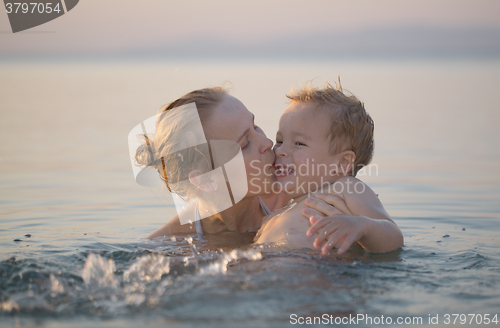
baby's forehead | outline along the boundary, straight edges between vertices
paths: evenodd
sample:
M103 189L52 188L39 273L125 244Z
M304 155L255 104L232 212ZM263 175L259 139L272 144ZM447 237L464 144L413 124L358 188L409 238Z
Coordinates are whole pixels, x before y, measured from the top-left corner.
M308 112L315 111L318 105L318 103L312 101L308 101L308 102L292 100L287 106L284 111L282 115L286 113L291 113Z
M301 101L293 100L287 106L282 114L282 116L289 113L302 113L306 118L307 116L314 117L319 116L323 119L327 119L332 120L333 116L337 116L341 110L341 106L336 106L331 104L327 104L315 101Z
M332 115L332 111L335 111L335 109L330 108L324 104L322 104L312 101L305 102L299 101L292 101L285 109L283 113L282 112L282 117L286 115L291 114L296 117L299 117L304 120L313 119L317 119L331 121Z
M281 116L279 129L281 133L285 132L298 133L302 131L307 131L307 134L314 135L320 134L325 136L330 134L332 120L328 112L321 108L318 108L317 104L299 102L295 101L287 107Z

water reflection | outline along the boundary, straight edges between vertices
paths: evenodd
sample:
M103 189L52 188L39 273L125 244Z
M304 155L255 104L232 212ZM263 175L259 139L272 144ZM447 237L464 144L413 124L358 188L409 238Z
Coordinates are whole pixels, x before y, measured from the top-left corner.
M0 95L2 102L0 130L0 321L15 324L15 320L55 320L56 325L78 325L75 315L86 325L91 318L106 318L115 326L179 323L228 326L246 322L252 325L286 325L292 312L302 315L365 313L391 315L427 315L431 313L493 313L500 307L499 208L500 185L498 139L499 100L500 66L498 62L356 63L352 62L260 65L171 63L133 64L1 64ZM341 74L345 88L360 96L376 123L376 162L380 175L362 178L374 189L405 235L405 249L387 254L370 254L354 251L340 257L299 250L291 251L274 244L255 248L248 246L253 234L213 236L189 241L185 235L150 241L142 239L176 213L169 197L135 185L129 166L126 139L128 131L143 118L154 114L161 105L187 91L229 79L235 86L234 93L256 116L256 122L272 138L291 86L314 77L329 79ZM467 91L463 91L464 76L467 80ZM89 325L107 325L103 320Z

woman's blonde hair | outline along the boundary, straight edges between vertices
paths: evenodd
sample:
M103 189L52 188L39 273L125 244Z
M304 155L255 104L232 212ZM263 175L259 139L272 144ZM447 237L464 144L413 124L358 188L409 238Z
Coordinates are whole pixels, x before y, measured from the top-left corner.
M194 136L193 127L196 122L191 118L182 115L183 106L191 103L195 103L202 125L210 117L213 108L221 102L228 93L225 89L218 87L212 87L193 91L164 106L158 111L156 123L156 132L153 139L145 135L139 135L145 142L135 151L134 157L137 165L154 167L158 170L160 177L165 183L169 191L174 192L185 200L189 200L194 189L189 182L189 175L194 169L204 173L211 170L211 164L207 144L191 147ZM173 151L179 149L183 151Z

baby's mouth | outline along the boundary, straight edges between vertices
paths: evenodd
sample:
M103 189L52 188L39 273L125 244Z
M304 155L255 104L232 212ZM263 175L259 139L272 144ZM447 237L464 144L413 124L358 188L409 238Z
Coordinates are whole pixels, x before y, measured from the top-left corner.
M285 166L277 164L275 173L276 177L285 177L289 175L293 175L295 171L294 167L292 166L285 167Z

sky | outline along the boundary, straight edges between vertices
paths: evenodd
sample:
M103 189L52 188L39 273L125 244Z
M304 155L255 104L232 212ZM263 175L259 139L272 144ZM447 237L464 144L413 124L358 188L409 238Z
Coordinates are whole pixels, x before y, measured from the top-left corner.
M95 56L110 55L182 57L190 56L195 57L324 56L349 55L443 55L500 56L500 0L476 0L472 1L456 0L363 0L341 1L333 0L285 1L281 0L269 1L258 0L248 1L217 0L213 1L194 0L188 1L153 0L143 1L121 0L81 0L73 10L54 20L23 32L12 34L6 12L0 14L0 58L50 56Z

